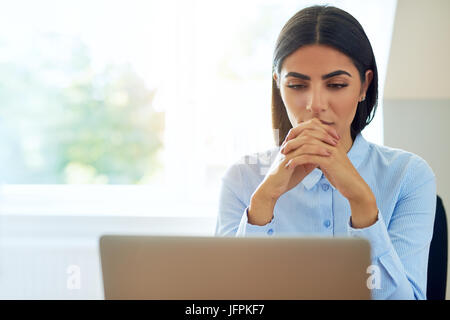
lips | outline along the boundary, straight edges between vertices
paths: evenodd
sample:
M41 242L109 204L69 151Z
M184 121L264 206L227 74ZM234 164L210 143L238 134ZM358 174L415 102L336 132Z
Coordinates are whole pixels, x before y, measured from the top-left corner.
M330 122L322 120L319 119L321 123L328 125L331 125L335 123L331 122ZM301 123L305 121L302 121L304 120L300 121L297 123Z

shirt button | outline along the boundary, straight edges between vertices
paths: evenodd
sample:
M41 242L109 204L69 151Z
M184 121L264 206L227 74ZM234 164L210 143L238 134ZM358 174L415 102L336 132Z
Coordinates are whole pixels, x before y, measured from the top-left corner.
M329 189L329 185L327 184L323 184L322 187L323 190L326 191Z
M272 235L273 233L273 229L272 228L268 230L267 233L268 235Z
M324 226L327 228L329 228L331 224L331 221L329 220L325 220L324 222Z

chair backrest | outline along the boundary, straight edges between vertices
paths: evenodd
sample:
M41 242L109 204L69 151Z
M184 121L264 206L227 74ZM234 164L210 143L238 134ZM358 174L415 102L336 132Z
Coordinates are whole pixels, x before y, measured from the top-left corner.
M448 250L448 241L447 222L446 215L441 198L437 196L436 212L433 235L430 248L428 264L427 285L427 300L444 300L446 294L447 272Z

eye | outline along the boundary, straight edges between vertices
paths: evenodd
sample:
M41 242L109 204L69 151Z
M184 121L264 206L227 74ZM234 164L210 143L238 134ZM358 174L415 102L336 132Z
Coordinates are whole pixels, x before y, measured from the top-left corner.
M348 84L333 83L326 85L330 88L335 89L340 89L348 86ZM304 89L308 86L301 84L289 84L291 85L287 85L287 87L295 90Z
M328 84L328 87L335 89L340 89L348 86L348 84L344 84L332 83L333 84Z
M287 85L288 88L295 89L302 89L307 87L305 85L297 84L295 85Z

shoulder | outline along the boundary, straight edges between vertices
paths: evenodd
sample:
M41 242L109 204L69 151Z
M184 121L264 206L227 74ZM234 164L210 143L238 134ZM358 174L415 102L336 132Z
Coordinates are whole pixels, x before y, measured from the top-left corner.
M430 180L435 179L435 175L431 167L426 160L418 155L403 149L379 145L368 141L369 149L369 160L374 166L383 170L391 175L402 175L405 181L405 183L423 181L425 182Z

